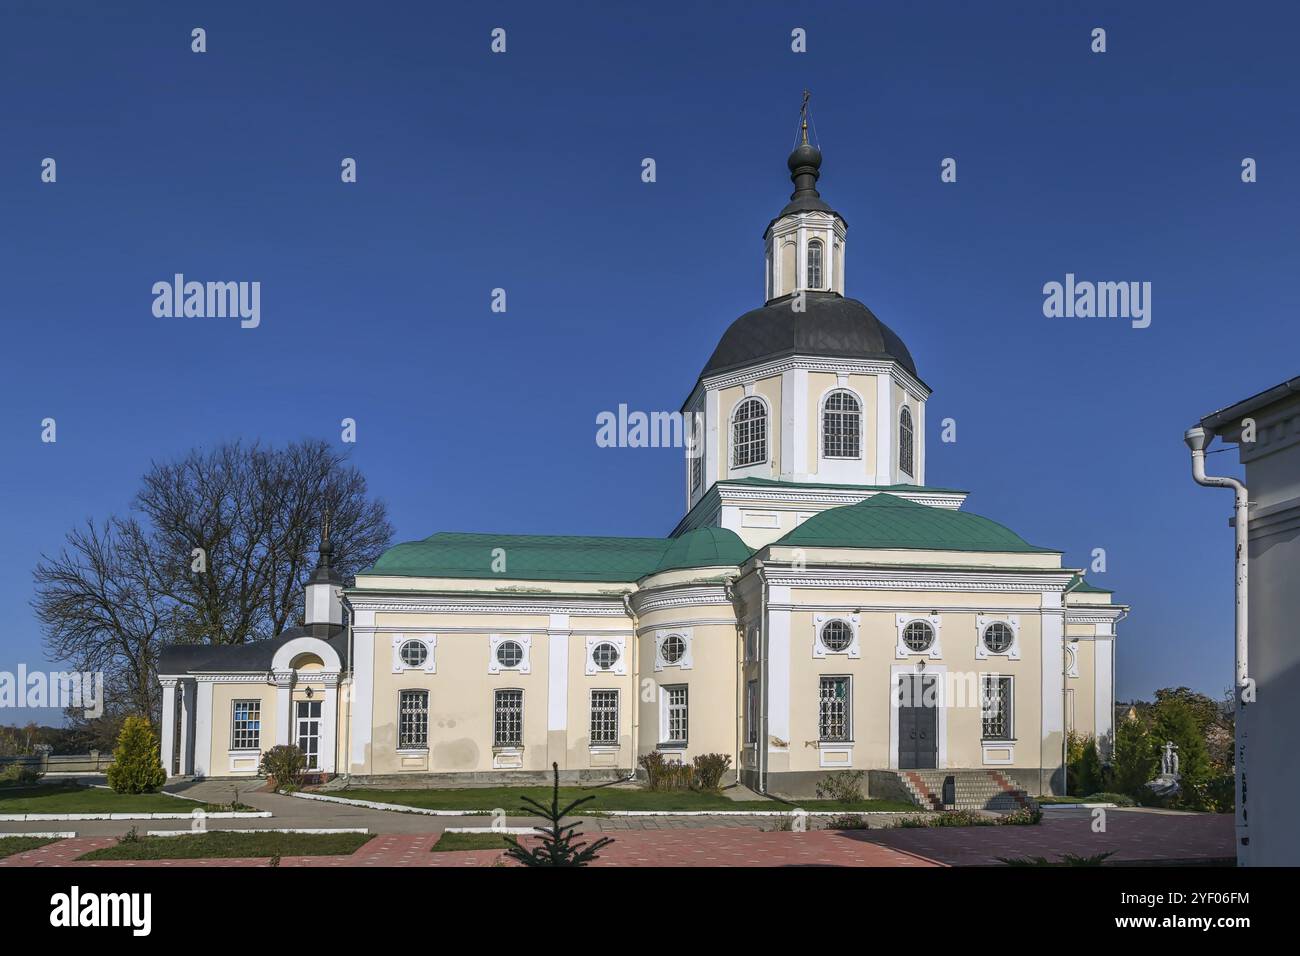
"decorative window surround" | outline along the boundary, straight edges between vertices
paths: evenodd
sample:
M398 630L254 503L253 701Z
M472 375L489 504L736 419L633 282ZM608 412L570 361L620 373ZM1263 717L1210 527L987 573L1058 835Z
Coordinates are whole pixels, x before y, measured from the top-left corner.
M436 672L436 656L437 634L422 634L415 636L394 632L391 636L392 650L392 673L397 674L412 671L419 671L432 674ZM409 641L424 643L427 653L424 664L416 666L410 666L403 661L401 655L401 647Z
M504 672L526 674L531 673L531 636L492 634L489 638L489 649L488 674L499 674ZM519 663L512 667L508 667L501 663L498 657L498 649L500 645L508 642L512 642L522 647L523 655Z
M1077 642L1072 640L1066 642L1064 645L1066 660L1066 677L1079 678L1079 673L1077 647Z
M693 667L692 651L693 647L693 637L692 628L680 628L660 629L655 631L655 648L654 669L657 673L667 667L687 670ZM685 643L685 649L680 659L675 662L668 662L664 656L664 644L670 635L675 635L681 638Z
M860 619L858 615L848 614L815 614L813 619L814 627L812 654L814 658L823 658L829 655L844 655L851 659L860 659L860 638L859 629ZM822 642L822 630L827 623L837 620L845 622L849 627L852 636L849 644L846 648L839 650L833 650L825 646Z
M597 637L587 636L586 641L585 674L589 676L598 675L625 675L627 671L626 637ZM593 653L596 647L605 643L614 645L618 652L618 658L611 668L604 669L597 666Z
M984 660L993 657L1005 657L1009 660L1020 660L1019 636L1020 616L1015 614L996 617L977 615L976 619L975 656L976 660ZM997 623L1006 624L1011 630L1013 636L1011 644L1005 651L999 652L990 651L986 646L983 639L985 630L988 626Z
M903 660L913 657L926 656L932 660L942 660L941 633L941 616L936 614L928 615L905 614L901 613L896 615L897 640L895 652L896 659ZM933 641L928 651L913 651L906 644L904 640L904 633L909 624L917 621L927 624L932 628L934 636Z

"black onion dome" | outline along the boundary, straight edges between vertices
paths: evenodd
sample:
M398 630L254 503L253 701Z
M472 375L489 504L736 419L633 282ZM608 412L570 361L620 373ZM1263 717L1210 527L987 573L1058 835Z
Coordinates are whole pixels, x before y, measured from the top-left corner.
M913 377L918 377L914 362L906 346L896 333L883 323L861 302L829 292L805 292L804 297L805 311L797 312L792 307L793 296L785 296L744 314L728 328L702 372L703 376L769 360L796 355L819 357L894 360Z

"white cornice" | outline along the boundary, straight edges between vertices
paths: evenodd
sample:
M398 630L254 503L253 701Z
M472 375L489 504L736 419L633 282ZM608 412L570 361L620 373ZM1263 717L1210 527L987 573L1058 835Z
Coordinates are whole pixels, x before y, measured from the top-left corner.
M909 571L905 569L824 569L810 568L795 570L765 565L765 576L770 584L778 586L825 589L898 590L924 590L958 592L1030 593L1051 591L1060 592L1072 581L1075 572L1054 570L1021 572L984 569L941 571L930 568Z
M791 503L823 503L835 506L858 503L877 494L886 493L914 503L951 510L959 510L967 496L966 492L926 491L920 486L914 491L892 489L887 491L877 488L845 489L812 487L802 488L766 488L755 486L727 484L725 480L714 485L722 505L750 501Z
M468 596L462 599L442 593L437 595L381 596L349 595L349 601L354 608L377 612L446 613L490 613L595 616L626 617L622 601L622 593L604 598L547 598L537 595Z
M774 359L754 365L713 374L707 377L701 377L682 405L683 411L691 405L699 391L726 388L780 375L787 370L798 369L821 372L851 374L887 374L917 402L926 401L932 392L894 360L835 358L796 355Z

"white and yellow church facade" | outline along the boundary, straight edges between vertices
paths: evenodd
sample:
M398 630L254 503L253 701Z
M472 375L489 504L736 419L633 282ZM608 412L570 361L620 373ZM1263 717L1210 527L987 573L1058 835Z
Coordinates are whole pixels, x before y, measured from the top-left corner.
M306 591L304 624L274 640L233 647L179 647L166 650L158 668L164 691L163 758L170 775L237 777L256 775L260 754L276 744L296 743L321 775L454 786L543 779L554 761L567 780L609 780L632 775L641 756L658 750L672 761L725 753L742 783L767 794L806 797L829 772L866 770L873 795L888 795L897 776L918 780L930 771L986 771L1031 795L1060 791L1066 731L1095 735L1105 751L1112 730L1116 626L1127 610L1048 549L964 508L966 492L926 484L926 387L901 339L845 291L846 221L819 196L820 150L804 142L788 158L795 193L765 231L766 302L730 325L681 409L703 425L684 466L685 516L665 539L444 533L394 546L349 586L331 568L328 542Z

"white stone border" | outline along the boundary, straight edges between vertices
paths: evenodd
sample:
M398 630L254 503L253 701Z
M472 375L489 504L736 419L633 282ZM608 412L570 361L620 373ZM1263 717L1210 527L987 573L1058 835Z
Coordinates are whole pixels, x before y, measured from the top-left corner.
M217 830L150 830L146 832L146 836L199 836L208 833L286 833L309 834L340 834L353 833L368 834L369 830L365 828L248 828L250 829Z
M32 838L63 839L74 838L77 836L76 831L48 831L44 832L32 832L28 833L18 832L12 832L0 833L0 839L17 838L27 837Z
M891 815L932 812L918 808L914 810L823 810L807 811L797 808L789 810L594 810L588 813L577 813L577 817L605 816L614 817L667 816L778 817L795 816L801 814L809 816L858 816ZM490 815L497 809L432 809L399 804L390 804L309 793L294 792L291 796L299 798L357 806L373 809L436 816L467 816ZM491 828L475 829L465 832L491 832ZM509 813L506 815L521 816L526 815L521 813Z
M1111 803L1088 803L1080 802L1067 804L1059 803L1039 803L1038 805L1041 810L1061 809L1092 809L1096 808L1113 809L1126 809L1117 804Z
M194 820L196 815L192 812L188 813L152 812L148 813L72 813L54 814L48 813L0 814L0 822L88 821L105 820L119 821L146 820ZM231 811L209 812L203 811L202 819L237 819L268 818L272 816L271 811L259 811L243 812Z

